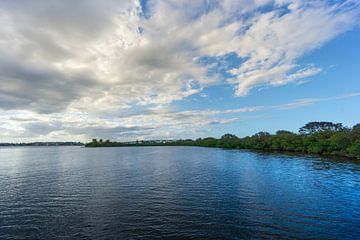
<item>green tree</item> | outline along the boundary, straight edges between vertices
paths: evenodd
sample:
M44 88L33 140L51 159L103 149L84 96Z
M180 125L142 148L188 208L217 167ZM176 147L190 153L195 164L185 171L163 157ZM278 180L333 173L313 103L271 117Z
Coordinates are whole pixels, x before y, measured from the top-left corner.
M360 124L356 124L351 130L351 138L352 142L357 142L355 141L360 140Z
M278 130L276 133L276 135L296 135L294 133L286 130Z
M239 138L236 136L232 134L224 134L217 142L217 147L226 148L236 148L236 147L238 144Z
M351 145L347 150L349 156L358 158L359 160L360 158L360 140L358 140L358 141Z
M333 134L330 138L330 144L329 151L334 153L339 152L346 152L346 149L351 145L351 141L350 134L347 132L343 131L341 132L337 132Z
M323 122L309 122L304 126L299 129L299 133L302 134L313 134L318 133L324 131L341 131L345 129L341 123Z

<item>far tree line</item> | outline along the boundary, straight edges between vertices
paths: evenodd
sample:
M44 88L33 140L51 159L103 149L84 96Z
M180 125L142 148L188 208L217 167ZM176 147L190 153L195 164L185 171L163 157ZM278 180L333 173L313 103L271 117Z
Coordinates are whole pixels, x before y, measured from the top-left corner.
M91 142L86 144L86 147L108 147L131 146L194 146L213 147L235 149L247 149L273 151L280 151L297 152L313 154L335 155L356 158L360 159L360 123L352 127L345 127L340 123L324 122L310 122L300 128L298 133L285 130L280 130L273 134L266 132L259 132L251 136L240 138L233 134L226 134L219 138L207 137L209 138L199 138L195 140L187 139L188 140L165 141L136 141L130 143L105 141L95 139Z

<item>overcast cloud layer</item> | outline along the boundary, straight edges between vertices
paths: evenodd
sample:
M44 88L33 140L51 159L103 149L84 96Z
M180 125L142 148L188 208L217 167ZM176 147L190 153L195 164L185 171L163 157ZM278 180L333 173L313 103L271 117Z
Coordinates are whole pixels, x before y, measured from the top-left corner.
M322 69L310 63L304 65L297 62L300 57L353 27L359 22L360 8L358 0L349 1L231 0L216 1L198 0L150 0L141 6L139 1L98 0L0 0L0 140L65 139L87 140L93 136L113 139L152 138L172 136L180 136L186 131L241 120L241 113L261 111L261 106L223 111L175 112L171 111L171 103L197 93L210 86L225 84L233 86L233 96L243 97L252 92L254 88L268 86L274 87L299 81L319 73ZM237 117L223 119L223 115L235 113Z

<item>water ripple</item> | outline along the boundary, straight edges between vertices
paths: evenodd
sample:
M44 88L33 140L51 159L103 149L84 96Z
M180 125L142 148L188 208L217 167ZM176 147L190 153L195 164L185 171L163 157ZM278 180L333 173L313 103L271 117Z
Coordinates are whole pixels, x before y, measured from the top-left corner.
M0 239L247 239L251 238L286 239L360 239L360 163L342 159L263 154L242 151L187 147L160 147L89 149L74 147L50 147L46 148L0 148Z

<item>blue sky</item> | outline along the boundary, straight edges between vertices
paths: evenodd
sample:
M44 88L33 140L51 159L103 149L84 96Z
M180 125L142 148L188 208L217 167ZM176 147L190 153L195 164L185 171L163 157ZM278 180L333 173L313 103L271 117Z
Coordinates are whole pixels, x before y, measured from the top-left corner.
M273 88L260 89L244 97L239 98L234 96L232 87L227 85L213 87L205 90L207 97L201 97L200 94L194 95L187 98L183 101L177 103L177 110L195 109L228 109L249 106L265 106L269 107L294 102L300 99L320 99L337 98L352 93L360 93L360 82L359 78L360 68L360 29L357 28L342 34L338 37L299 59L299 63L311 63L321 67L324 71L316 75L308 78L304 84L291 84ZM240 136L250 135L263 130L271 132L275 132L280 129L285 129L297 132L299 127L311 121L327 121L340 122L347 126L352 126L360 122L360 111L356 111L360 106L360 95L358 96L322 101L305 106L282 110L273 109L269 109L265 111L247 114L241 121L223 126L222 128L214 129L215 136L220 136L225 132L235 133Z
M118 140L201 137L210 136L218 137L225 133L233 133L239 136L251 135L260 131L274 132L280 129L295 131L307 122L316 120L340 122L349 127L360 122L360 83L358 78L360 70L360 3L354 0L340 1L315 0L310 2L294 0L271 0L251 1L229 0L216 1L135 0L131 1L99 0L77 1L33 0L29 1L13 0L0 2L0 46L0 142L41 141L87 141L92 138L103 138Z

